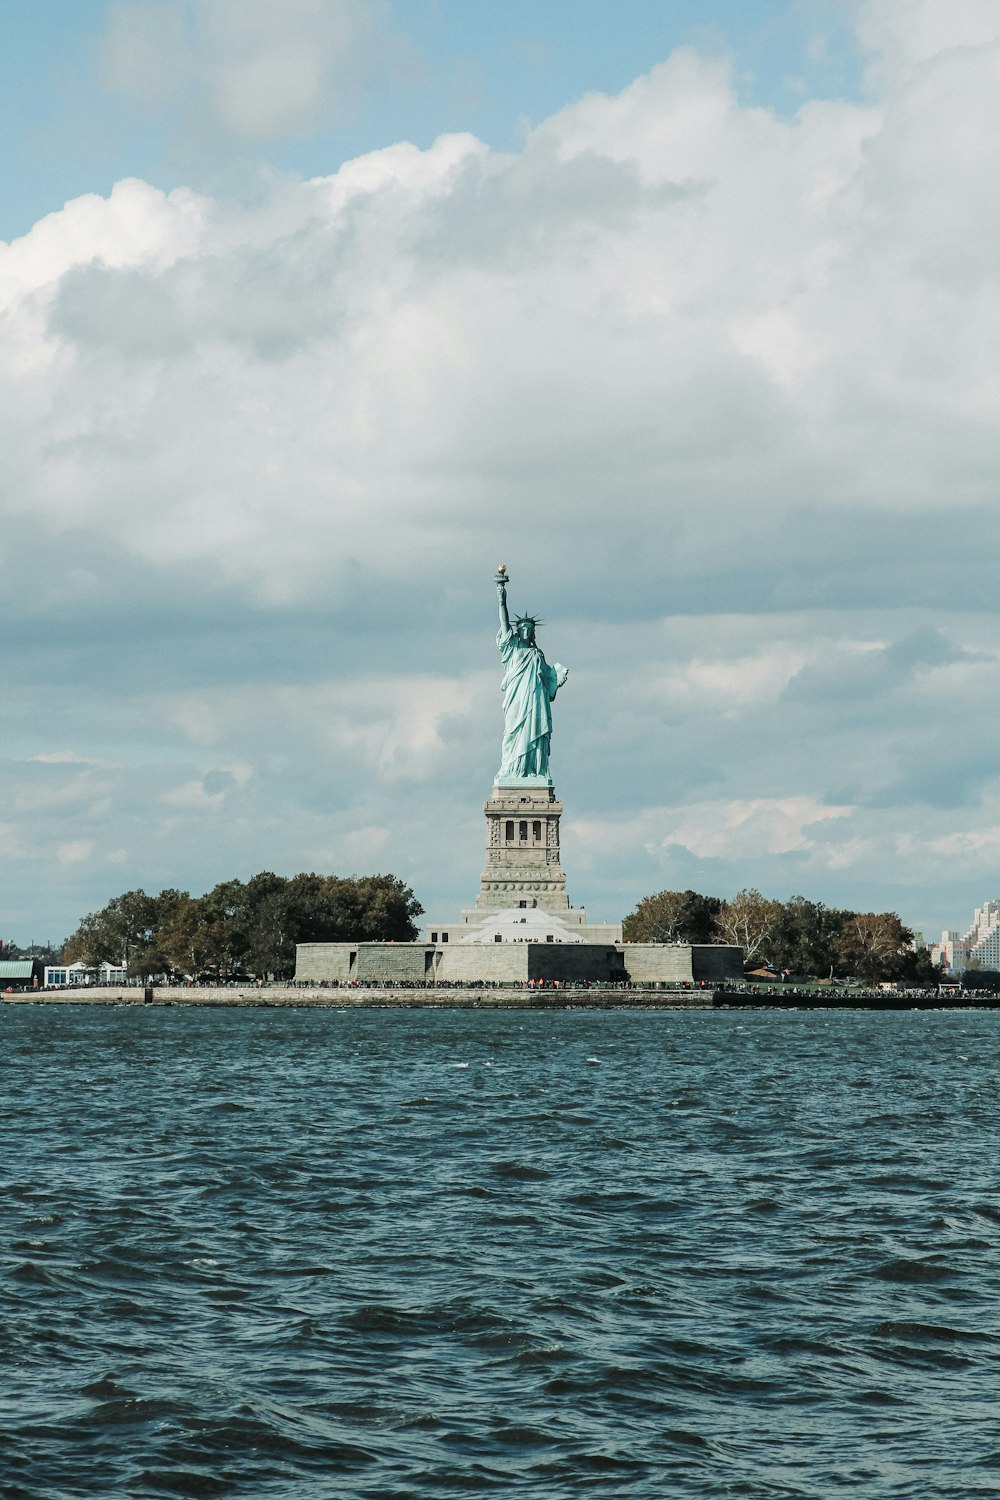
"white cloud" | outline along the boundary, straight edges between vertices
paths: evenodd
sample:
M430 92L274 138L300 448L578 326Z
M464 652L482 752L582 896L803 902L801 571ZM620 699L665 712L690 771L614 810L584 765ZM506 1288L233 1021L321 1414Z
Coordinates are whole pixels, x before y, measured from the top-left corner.
M668 826L661 839L663 847L679 844L697 855L730 859L755 857L761 854L784 854L812 849L814 845L813 833L816 825L832 819L844 819L852 813L851 806L823 806L815 798L800 795L782 798L759 798L748 801L712 802L691 806L666 818Z
M725 64L685 49L613 98L589 95L539 124L516 153L496 153L467 135L391 146L305 184L276 180L251 203L129 181L71 203L0 253L0 465L6 557L33 559L33 593L8 614L11 645L6 808L21 819L16 846L48 873L55 847L128 850L121 879L202 886L233 871L369 850L461 902L479 875L478 799L495 767L499 709L492 649L492 568L509 559L513 601L554 621L543 639L573 670L557 708L555 767L573 791L566 836L596 881L630 901L658 877L720 886L827 878L933 884L944 838L975 879L990 866L997 641L992 547L1000 457L1000 285L993 248L1000 230L1000 98L993 5L901 2L862 5L861 35L878 62L865 103L808 100L791 120L740 104ZM336 103L343 70L380 20L361 6L200 4L174 5L117 7L107 57L121 88L146 88L155 57L169 108L187 91L191 117L242 140L302 128ZM199 847L202 816L223 806L210 851ZM65 900L98 905L83 885L64 885ZM317 57L302 59L301 42L320 33ZM898 840L919 834L902 868Z
M57 855L60 862L65 865L72 865L81 864L91 859L94 849L93 842L86 840L72 840L60 844L57 849Z
M786 798L760 798L747 801L719 799L688 803L682 807L649 807L624 819L608 820L574 817L571 836L590 851L623 853L644 845L650 853L682 846L699 857L733 859L801 851L813 847L817 825L850 817L857 810L849 806L830 806L806 795Z
M40 764L63 765L75 765L84 766L96 764L91 758L79 755L74 750L66 749L61 751L41 752L29 758L34 762Z
M738 656L720 660L693 659L682 667L668 670L655 685L667 701L693 711L702 708L718 715L733 716L748 704L775 703L794 676L805 665L806 655L801 648L779 643L754 656Z
M341 837L336 848L325 852L325 863L334 868L340 867L370 869L390 843L390 830L385 827L369 825L346 831Z
M875 58L873 66L873 81L881 88L906 76L943 56L971 50L975 52L1000 40L1000 18L993 0L949 0L946 6L938 0L855 0L859 39Z
M280 741L282 757L302 751L326 764L331 774L346 774L382 786L431 780L459 764L470 731L472 715L484 711L492 685L481 673L462 679L436 678L419 674L403 677L380 672L375 680L313 681L306 687L278 687L268 691L268 719L281 726ZM260 719L261 691L256 685L234 687L206 696L165 699L157 705L159 715L199 747L217 746L241 734L250 734ZM174 801L204 796L200 781L168 792L163 800ZM243 786L251 774L249 767L233 767L233 780Z
M224 799L224 792L209 793L201 780L192 780L175 787L161 794L159 801L169 806L182 809L205 810L218 807Z
M927 847L935 854L951 859L961 859L987 854L995 864L1000 863L1000 826L991 826L972 830L957 831L928 841Z
M25 235L7 245L0 241L0 305L12 309L25 295L49 288L70 270L96 264L109 271L142 267L155 274L200 249L209 203L183 187L168 193L134 178L117 182L107 198L92 193L70 201L60 210L45 216Z
M446 138L426 152L394 147L298 188L283 184L254 209L123 183L109 199L72 203L7 252L11 345L31 352L2 379L12 489L43 525L109 536L149 565L210 567L278 604L346 588L357 563L397 578L441 566L478 561L483 533L516 545L521 506L559 537L581 506L678 570L694 551L705 570L726 517L758 563L776 551L790 575L817 567L807 532L763 538L781 513L840 506L853 515L988 502L1000 449L996 420L1000 293L994 277L966 278L970 254L981 264L997 223L993 64L988 50L927 61L919 88L942 91L929 111L903 93L872 104L808 103L791 122L738 104L723 65L683 51L613 99L593 95L541 125L517 156L496 156L468 137Z
M377 58L383 67L401 56L402 43L387 27L388 6L376 0L204 0L120 0L109 8L101 49L104 77L110 87L152 108L184 110L190 127L202 132L211 129L237 141L260 142L314 131L355 104L367 72Z

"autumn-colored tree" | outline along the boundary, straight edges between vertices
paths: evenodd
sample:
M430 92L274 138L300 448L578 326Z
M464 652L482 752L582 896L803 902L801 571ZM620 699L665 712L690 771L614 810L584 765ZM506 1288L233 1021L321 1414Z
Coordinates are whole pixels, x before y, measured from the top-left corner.
M764 897L756 889L743 889L731 900L723 902L716 920L716 942L737 945L743 948L745 960L751 960L756 957L767 958L766 946L781 913L782 903Z
M845 920L837 944L840 962L843 968L870 982L897 976L913 948L913 932L904 926L896 913L845 913Z
M930 982L939 977L926 950L916 951L912 934L894 913L860 913L828 907L798 894L785 902L768 899L755 889L746 889L724 902L689 891L663 891L642 899L622 924L625 937L631 941L696 942L708 940L741 946L746 961L767 961L784 970L827 978L836 973L854 973L868 982L891 977Z

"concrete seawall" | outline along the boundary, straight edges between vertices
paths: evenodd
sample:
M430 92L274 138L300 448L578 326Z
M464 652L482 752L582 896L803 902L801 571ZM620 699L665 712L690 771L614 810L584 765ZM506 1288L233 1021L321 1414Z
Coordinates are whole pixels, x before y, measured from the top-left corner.
M398 988L353 986L340 988L257 987L227 988L156 986L146 993L140 988L107 987L33 991L0 995L0 1000L9 1004L76 1004L245 1007L378 1008L436 1008L555 1009L583 1007L597 1009L637 1009L712 1008L714 996L713 989L650 990L567 988L548 990L525 988Z

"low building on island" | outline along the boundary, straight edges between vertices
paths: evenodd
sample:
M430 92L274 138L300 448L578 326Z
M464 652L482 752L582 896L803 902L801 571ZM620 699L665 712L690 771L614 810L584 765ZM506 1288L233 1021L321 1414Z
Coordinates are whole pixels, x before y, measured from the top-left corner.
M69 964L57 964L46 966L44 972L44 986L48 988L81 987L90 987L106 985L121 985L127 982L127 966L123 963L116 964L105 961L97 965L89 964L78 960Z
M38 958L8 959L0 960L0 990L12 991L37 990L43 982L44 966L42 960Z

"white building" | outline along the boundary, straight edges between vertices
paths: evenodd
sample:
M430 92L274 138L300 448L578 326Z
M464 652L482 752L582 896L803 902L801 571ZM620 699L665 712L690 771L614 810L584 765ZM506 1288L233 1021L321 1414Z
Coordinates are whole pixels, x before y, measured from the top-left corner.
M931 959L942 968L955 972L962 972L971 965L982 970L1000 970L1000 900L994 899L986 902L976 910L970 929L964 934L956 930L944 930L941 941L930 946Z
M97 966L89 965L80 960L68 965L64 964L46 966L44 972L44 987L67 987L124 984L128 978L125 964L112 964L106 961Z

